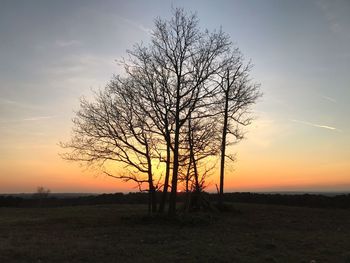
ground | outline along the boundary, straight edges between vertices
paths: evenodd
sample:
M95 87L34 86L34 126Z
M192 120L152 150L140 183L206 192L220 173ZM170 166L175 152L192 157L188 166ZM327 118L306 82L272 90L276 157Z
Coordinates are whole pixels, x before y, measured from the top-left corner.
M338 262L350 262L350 210L330 209L301 208L282 206L242 204L233 204L237 211L224 213L196 214L173 223L160 218L160 223L141 216L146 213L146 207L141 205L107 205L49 208L0 208L0 262L145 262Z

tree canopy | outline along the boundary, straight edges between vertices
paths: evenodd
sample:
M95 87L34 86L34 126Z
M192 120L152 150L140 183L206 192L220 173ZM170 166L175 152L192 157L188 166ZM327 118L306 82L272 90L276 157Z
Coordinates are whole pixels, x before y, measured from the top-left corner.
M82 99L80 109L73 120L74 127L71 140L61 145L69 150L63 158L90 164L99 164L104 173L110 176L128 181L132 180L138 184L141 189L149 192L149 212L164 211L165 203L169 200L169 214L173 216L176 212L176 198L178 190L182 186L188 195L193 194L196 198L187 202L187 209L198 205L198 197L205 187L205 178L213 167L209 159L221 158L220 165L220 196L223 196L226 149L227 144L240 140L243 136L242 127L250 124L252 119L249 113L250 108L261 94L259 90L259 85L253 82L250 77L251 64L245 62L238 48L233 45L229 36L220 29L212 32L200 29L198 17L179 8L174 10L171 20L156 19L150 45L136 44L128 53L128 58L120 61L124 68L124 74L115 76L105 88L97 92L93 101ZM106 165L111 162L123 164L124 170L109 171ZM158 201L157 192L162 192Z

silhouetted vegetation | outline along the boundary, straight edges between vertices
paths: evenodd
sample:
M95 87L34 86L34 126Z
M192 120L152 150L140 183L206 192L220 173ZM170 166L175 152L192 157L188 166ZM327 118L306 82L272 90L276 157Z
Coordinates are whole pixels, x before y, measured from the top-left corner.
M243 203L266 204L307 207L322 208L341 208L350 209L350 194L341 194L332 196L328 196L319 194L273 194L251 193L225 193L225 199L227 203ZM40 204L37 198L26 197L28 198L9 196L0 196L0 207L34 207L39 205L48 207L53 206L64 206L87 205L110 204L148 204L148 193L129 193L127 194L119 193L107 194L72 197L55 197L53 196L40 200ZM207 202L216 203L219 195L206 193L201 195L202 202ZM188 201L186 193L179 193L177 198L179 202L184 203L183 209L189 209L186 205ZM162 193L158 193L156 198L161 198ZM192 210L199 210L194 206L192 206Z
M221 30L200 30L198 16L186 13L182 8L173 9L173 17L168 20L157 18L151 36L151 41L149 45L138 44L128 51L128 58L120 61L125 73L115 76L105 88L96 93L92 102L82 98L80 108L73 120L74 127L71 140L60 145L68 150L63 156L67 160L78 161L90 166L96 166L108 176L137 183L140 190L148 193L149 213L163 212L167 202L169 215L175 215L179 189L187 193L186 211L208 206L206 200L201 196L206 186L205 181L215 162L210 162L210 158L221 158L219 192L221 205L223 200L225 157L231 157L227 154L226 146L243 138L242 127L250 124L252 119L249 110L260 95L259 84L254 83L250 76L251 63L244 63L243 54L234 46L228 35ZM113 169L111 164L119 163L123 168ZM156 198L161 191L162 197Z
M40 186L36 189L38 190L33 194L33 198L35 199L39 199L40 200L48 198L51 191L50 190L43 187L44 186Z
M272 194L250 193L225 193L225 200L228 202L240 202L244 203L267 204L281 205L292 206L309 207L320 208L350 208L350 194L343 194L331 196L328 196L320 194Z

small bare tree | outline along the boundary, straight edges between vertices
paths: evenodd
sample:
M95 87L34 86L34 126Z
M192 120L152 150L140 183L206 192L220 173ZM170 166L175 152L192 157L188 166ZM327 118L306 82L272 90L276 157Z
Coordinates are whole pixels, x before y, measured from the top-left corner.
M183 135L182 147L183 147L181 154L181 174L180 181L185 182L186 202L185 206L186 210L192 209L197 210L202 208L207 209L209 204L208 201L203 199L202 193L206 187L206 179L215 166L216 161L210 160L210 158L214 158L220 153L220 137L216 128L217 123L214 117L208 118L198 118L192 119L191 114L185 127L186 134Z
M38 186L36 191L33 195L33 198L38 199L43 199L48 198L51 192L50 189L46 189L46 188L42 186Z
M219 101L219 110L221 117L221 135L220 170L219 199L218 197L219 206L223 207L224 191L224 183L225 161L226 156L233 161L232 156L227 155L226 150L227 145L231 143L240 141L243 137L243 133L240 127L249 125L252 120L249 110L252 104L256 103L257 99L262 95L259 90L260 85L252 82L250 78L250 71L253 66L249 63L245 65L241 54L237 48L233 53L227 66L222 68L222 72L219 73L220 88L218 103ZM227 137L231 135L233 139L232 141Z

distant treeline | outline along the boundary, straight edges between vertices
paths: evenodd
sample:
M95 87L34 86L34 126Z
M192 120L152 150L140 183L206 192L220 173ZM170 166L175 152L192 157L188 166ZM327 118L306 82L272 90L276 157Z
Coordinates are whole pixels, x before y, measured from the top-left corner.
M319 194L274 194L252 193L225 193L225 201L230 202L254 203L265 204L285 205L290 206L315 207L316 208L350 208L350 194L342 194L338 195L330 196Z
M0 207L33 207L37 206L54 207L64 206L87 205L110 204L142 204L148 202L148 197L147 193L130 193L126 194L120 193L116 193L112 194L91 195L87 196L67 197L62 197L48 196L44 198L37 198L34 193L33 198L24 197L26 198L21 197L8 195L9 196L0 196Z
M0 196L0 207L55 207L64 206L87 205L110 204L147 204L149 196L145 193L130 193L126 194L120 193L116 193L112 194L106 194L85 196L61 198L50 196L43 198L37 198L34 194L32 198L26 198L8 195L9 196ZM269 204L295 206L326 208L350 208L350 194L344 194L332 196L328 196L319 194L275 194L249 193L243 192L245 193L225 193L225 202L235 202L250 203ZM214 203L216 202L218 197L217 194L208 194L205 195L207 199ZM179 193L178 198L181 203L185 198L185 193Z

